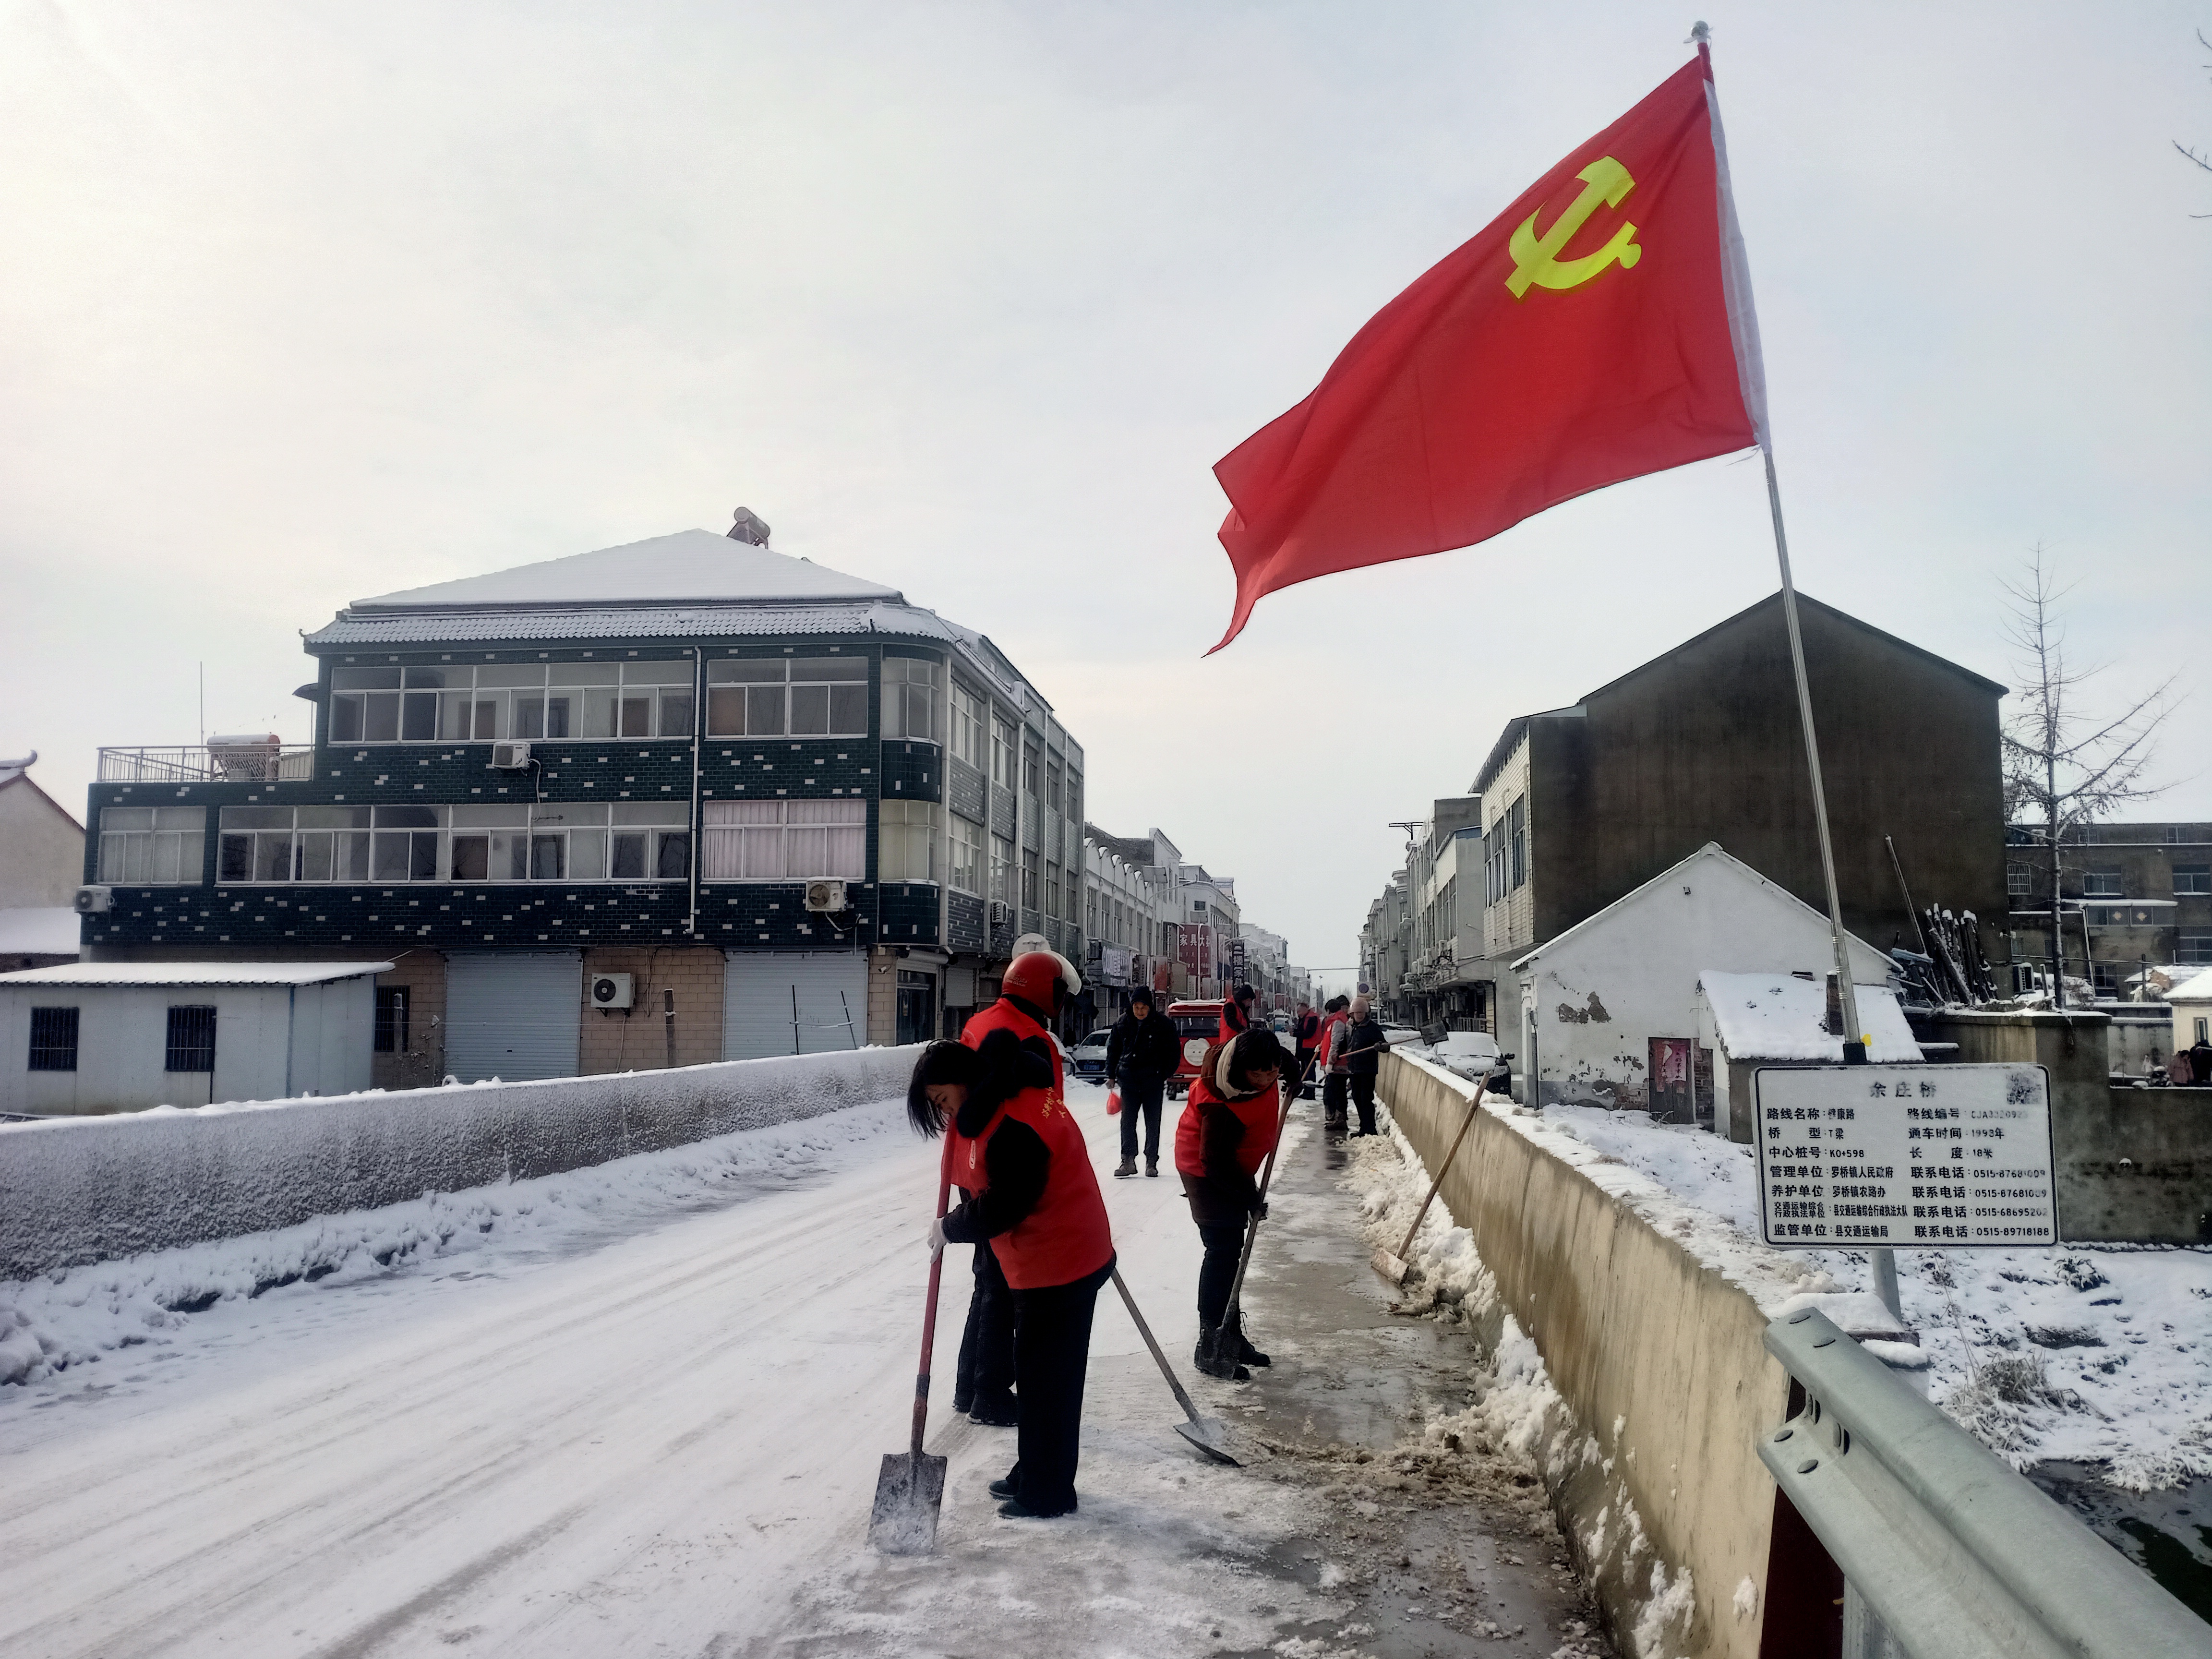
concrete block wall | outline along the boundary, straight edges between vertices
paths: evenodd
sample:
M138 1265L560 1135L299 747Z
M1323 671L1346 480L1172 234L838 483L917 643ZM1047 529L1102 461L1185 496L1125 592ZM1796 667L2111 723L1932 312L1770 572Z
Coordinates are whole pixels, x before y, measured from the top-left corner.
M1777 1491L1757 1456L1756 1441L1785 1417L1790 1380L1762 1346L1767 1317L1751 1295L1572 1167L1514 1131L1498 1107L1481 1108L1440 1194L1497 1279L1499 1303L1535 1344L1564 1401L1598 1443L1601 1462L1568 1455L1547 1472L1553 1499L1616 1633L1629 1632L1650 1591L1651 1551L1676 1579L1687 1568L1696 1591L1687 1627L1669 1624L1665 1654L1753 1659L1762 1651L1762 1620L1735 1613L1735 1589L1748 1578L1764 1610ZM1431 1170L1438 1166L1468 1110L1469 1085L1395 1054L1383 1055L1378 1092ZM1625 1494L1640 1516L1650 1550L1634 1553L1619 1507ZM1604 1540L1595 1560L1584 1545L1594 1535Z
M897 959L893 950L876 946L869 953L866 1020L866 1041L872 1044L888 1046L896 1041L896 998Z
M583 983L586 997L592 975L626 972L633 977L633 1007L627 1012L585 1007L581 1018L579 1068L584 1076L668 1066L663 992L673 990L676 1002L675 1066L701 1066L722 1060L726 957L720 950L705 946L594 948L583 952Z
M618 1075L349 1096L0 1126L0 1281L151 1250L267 1231L326 1215L562 1171L902 1096L917 1050L872 1048Z
M1933 1038L1958 1043L1960 1061L2041 1064L2051 1074L2059 1234L2063 1239L2099 1242L2212 1243L2212 1111L2201 1103L2212 1097L2199 1090L2112 1088L2109 1080L2109 1020L2101 1012L1960 1012L1937 1016Z

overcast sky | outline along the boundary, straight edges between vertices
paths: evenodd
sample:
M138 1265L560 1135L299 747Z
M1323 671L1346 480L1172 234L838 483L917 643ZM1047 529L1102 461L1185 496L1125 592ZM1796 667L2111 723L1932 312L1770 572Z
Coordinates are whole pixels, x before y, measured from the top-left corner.
M194 740L196 664L205 661L209 728L309 732L297 636L352 598L762 514L779 549L880 581L994 636L1088 748L1091 817L1122 834L1159 825L1312 965L1340 963L1403 844L1389 825L1466 787L1504 720L1568 702L1772 590L1775 565L1756 462L1717 460L1573 501L1476 549L1328 579L1264 599L1241 641L1210 660L1233 592L1212 463L1307 392L1373 311L1685 60L1691 10L1648 5L1048 5L76 4L0 3L1 754L40 750L39 780L80 814L97 746ZM2072 579L2074 641L2113 700L2179 669L2189 699L2164 742L2165 816L2212 817L2212 182L2172 145L2212 146L2211 3L1741 8L1707 14L1761 322L1792 549L1803 589L1978 671L2009 680L1996 585L2039 539Z

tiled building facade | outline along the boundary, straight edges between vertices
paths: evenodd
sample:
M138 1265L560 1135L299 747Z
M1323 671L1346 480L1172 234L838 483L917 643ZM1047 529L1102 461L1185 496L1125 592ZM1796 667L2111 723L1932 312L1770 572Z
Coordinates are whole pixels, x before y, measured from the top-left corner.
M915 1039L949 1029L989 997L1014 937L1036 931L1080 960L1082 752L1036 691L988 640L873 584L702 530L355 603L304 641L314 662L315 742L293 750L261 738L212 739L203 750L106 749L88 803L85 876L107 908L86 918L83 942L93 957L373 957L398 963L379 982L378 1082L395 1087L475 1075L562 1075Z

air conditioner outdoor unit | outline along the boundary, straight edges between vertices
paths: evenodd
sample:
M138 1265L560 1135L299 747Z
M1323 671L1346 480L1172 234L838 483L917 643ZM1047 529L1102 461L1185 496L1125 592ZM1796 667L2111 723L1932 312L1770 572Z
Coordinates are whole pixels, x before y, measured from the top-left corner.
M492 746L491 769L518 770L526 769L531 763L531 744L526 741L495 742Z
M112 899L112 889L106 885L88 885L77 890L74 901L75 910L81 915L102 915L111 912Z
M590 981L590 1003L594 1008L629 1010L633 1003L633 976L627 973L609 973L592 975Z
M805 908L808 912L821 913L840 912L847 908L846 883L840 879L822 878L808 881L805 891Z
M1010 924L1012 919L1012 908L1004 902L992 901L988 907L988 922L994 927Z

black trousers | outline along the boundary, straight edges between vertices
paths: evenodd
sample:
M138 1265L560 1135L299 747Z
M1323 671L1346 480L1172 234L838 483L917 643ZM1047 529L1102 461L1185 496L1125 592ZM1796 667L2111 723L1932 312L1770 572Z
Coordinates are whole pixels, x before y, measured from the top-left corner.
M1204 1253L1198 1281L1198 1309L1201 1334L1211 1333L1223 1322L1243 1249L1247 1224L1241 1220L1200 1222L1199 1226Z
M966 1413L977 1405L1006 1405L1015 1380L1013 1297L992 1247L988 1242L974 1246L974 1287L958 1358L953 1405L956 1412Z
M1012 1291L1015 1316L1013 1364L1018 1396L1018 1459L1007 1478L1022 1504L1035 1514L1052 1516L1077 1509L1075 1482L1089 1346L1097 1296L1113 1272L1114 1261L1109 1262L1085 1278L1066 1285Z
M1304 1081L1299 1097L1310 1100L1314 1097L1311 1074L1316 1052L1313 1048L1301 1047L1296 1050L1296 1061L1299 1076Z
M1359 1119L1359 1132L1363 1134L1372 1134L1376 1133L1374 1103L1374 1095L1376 1076L1373 1073L1351 1075L1349 1081L1352 1104L1357 1108Z
M1341 1130L1346 1127L1348 1077L1345 1073L1330 1072L1325 1077L1323 1096L1325 1128Z
M1124 1083L1120 1085L1121 1099L1121 1144L1122 1158L1132 1161L1138 1156L1138 1115L1140 1111L1144 1115L1145 1157L1156 1163L1158 1156L1164 1079L1147 1082Z

